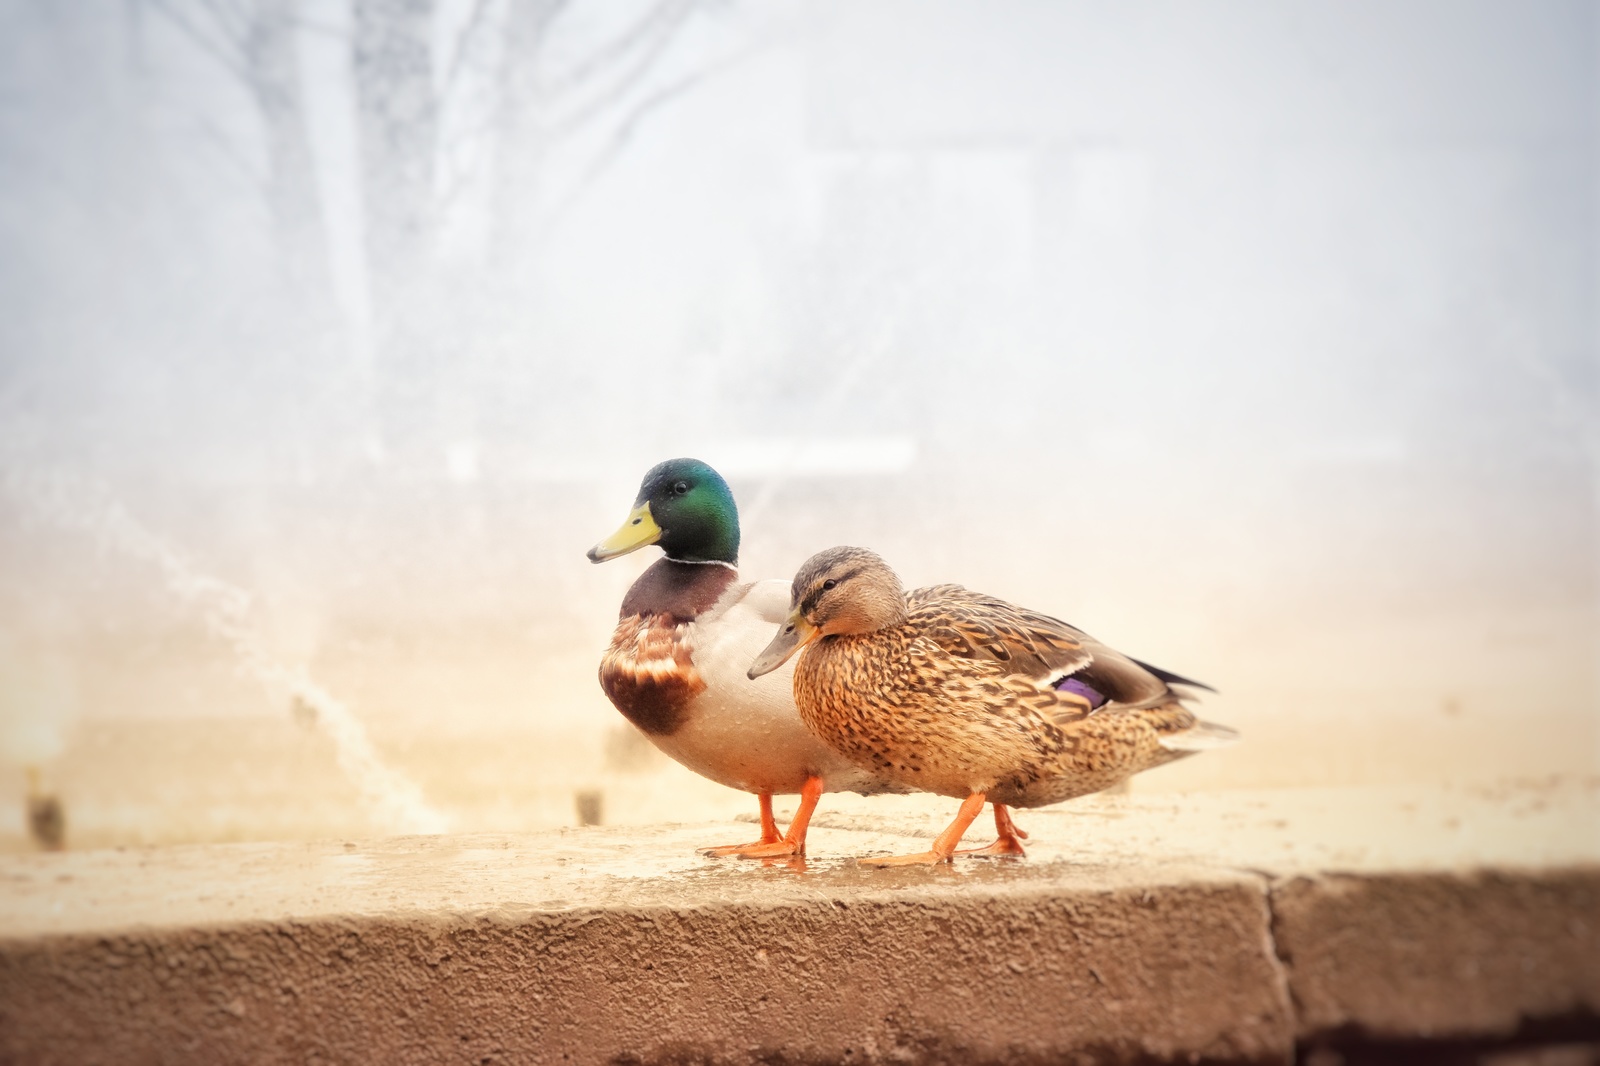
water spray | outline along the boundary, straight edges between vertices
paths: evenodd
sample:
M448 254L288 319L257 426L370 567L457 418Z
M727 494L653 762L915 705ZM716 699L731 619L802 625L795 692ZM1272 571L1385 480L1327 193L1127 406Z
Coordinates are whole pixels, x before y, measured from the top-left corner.
M271 689L287 689L296 706L309 708L314 714L305 716L325 731L334 744L338 765L358 789L373 814L393 833L441 833L449 826L447 817L428 803L415 783L386 764L375 750L362 723L346 705L315 682L303 666L288 666L268 654L252 611L252 597L243 589L198 571L179 550L137 521L99 483L61 471L23 469L14 462L0 465L0 488L35 518L56 527L86 534L104 548L157 569L169 593L199 617L208 631L229 646L243 672Z

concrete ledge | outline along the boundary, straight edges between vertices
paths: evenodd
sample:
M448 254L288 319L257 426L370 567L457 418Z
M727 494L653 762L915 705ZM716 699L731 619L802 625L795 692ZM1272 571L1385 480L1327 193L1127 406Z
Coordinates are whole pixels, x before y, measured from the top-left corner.
M1532 787L1540 801L1507 807L1502 796L1301 792L1107 798L1026 815L1034 856L1027 862L969 860L953 868L864 871L844 857L907 846L948 811L933 798L835 802L807 863L761 865L699 859L692 847L749 834L740 826L581 830L535 836L407 838L360 843L235 845L28 856L0 861L0 1060L7 1063L1207 1061L1282 1062L1322 1036L1502 1038L1530 1020L1576 1017L1582 1039L1600 1039L1600 967L1595 936L1600 860L1592 833L1600 788L1584 783ZM1469 842L1481 861L1468 868L1438 843L1439 824L1493 825L1511 809L1520 831ZM1389 845L1351 857L1341 826L1366 803L1390 810Z
M1301 1037L1315 1038L1353 1029L1378 1039L1512 1036L1528 1021L1587 1015L1600 1018L1600 868L1566 870L1337 876L1291 879L1272 888L1275 942L1289 974Z
M915 900L867 892L841 892L813 901L706 903L688 907L581 908L545 913L310 921L64 939L9 946L0 979L6 1053L15 1061L369 1062L856 1061L921 1059L1044 1061L1071 1047L1113 1059L1203 1057L1251 1061L1281 1061L1291 1034L1287 1000L1267 946L1266 913L1257 887L1242 879L1208 879L1170 885L1045 891L1030 886L996 886L1000 891L919 893Z

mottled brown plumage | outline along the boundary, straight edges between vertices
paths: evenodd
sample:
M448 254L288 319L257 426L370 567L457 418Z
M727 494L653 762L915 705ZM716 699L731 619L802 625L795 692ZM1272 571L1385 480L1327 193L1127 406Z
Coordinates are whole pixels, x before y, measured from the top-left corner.
M631 722L650 736L670 736L685 722L691 701L707 687L693 660L693 627L696 619L713 608L737 581L737 573L729 566L682 563L663 557L646 569L624 599L610 645L602 657L599 672L601 686L616 707Z
M686 721L690 702L707 687L693 663L690 641L691 622L679 622L671 613L623 615L600 662L599 677L601 686L614 705L633 724L650 736L670 736Z
M752 670L770 668L804 646L795 674L795 701L804 724L829 746L878 775L923 791L1020 807L1042 806L1105 789L1136 773L1233 739L1232 730L1198 721L1164 678L1176 678L1130 659L1062 621L950 584L904 593L894 572L877 555L860 548L834 548L804 564L791 587L791 615L773 645ZM932 852L911 859L934 862L948 858L960 833L954 825ZM1105 700L1055 687L1069 678Z

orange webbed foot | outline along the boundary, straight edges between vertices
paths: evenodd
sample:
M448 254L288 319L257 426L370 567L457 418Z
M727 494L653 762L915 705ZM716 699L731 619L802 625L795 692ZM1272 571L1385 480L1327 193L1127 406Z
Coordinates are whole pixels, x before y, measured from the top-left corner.
M708 849L702 854L718 856L755 859L760 858L776 858L803 855L803 846L789 840L780 838L774 841L763 841L714 849Z
M926 852L909 855L864 857L857 860L860 865L871 867L885 867L907 865L932 865L952 862L952 853L946 854L931 850Z
M981 848L965 849L958 850L954 854L963 856L987 858L996 857L1026 858L1026 851L1019 841L1014 839L1002 838L989 845Z
M802 785L800 805L787 833L779 836L773 816L770 793L760 793L762 838L752 843L703 849L701 853L706 856L757 859L768 859L804 856L806 835L810 819L823 792L824 783L821 777L811 777Z
M761 834L760 840L744 844L709 847L700 849L700 854L709 857L750 857L748 853L753 849L760 848L782 843L784 839L778 832L772 809L771 793L759 793Z
M776 841L765 839L743 844L706 847L699 849L699 854L708 857L748 857L748 853L753 849L770 846L776 843L782 843L781 838Z
M912 855L869 857L857 860L862 865L877 867L908 865L930 865L951 862L961 837L985 804L985 793L974 792L964 800L954 821L934 841L929 851ZM996 804L997 827L1001 826L1003 806ZM1010 829L1009 817L1004 816L1004 826Z
M1026 858L1026 852L1020 840L1027 837L1027 833L1015 826L1005 805L997 803L993 805L997 834L997 840L992 844L982 848L959 850L954 853L976 857L1009 857Z

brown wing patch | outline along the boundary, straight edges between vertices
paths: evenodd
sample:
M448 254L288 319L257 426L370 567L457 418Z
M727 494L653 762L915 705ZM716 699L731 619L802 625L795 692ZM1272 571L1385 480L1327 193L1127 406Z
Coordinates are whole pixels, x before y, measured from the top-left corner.
M1068 624L992 597L972 592L959 585L942 585L913 591L907 596L910 622L933 639L948 654L962 658L988 661L1002 667L999 673L1021 675L1036 681L1081 669L1093 661L1085 635Z
M672 614L628 616L620 621L599 666L600 685L618 710L641 730L652 735L671 735L686 721L690 702L707 687L693 665L688 623L679 622Z

